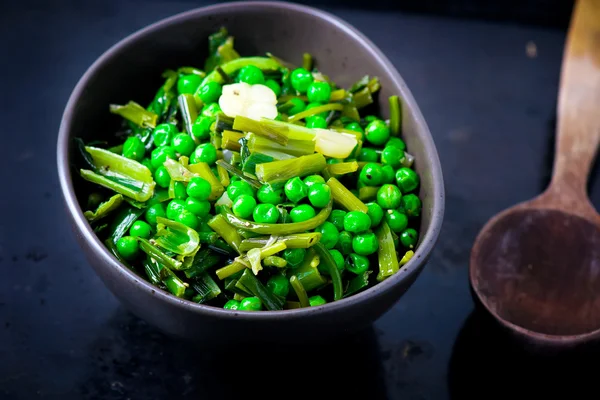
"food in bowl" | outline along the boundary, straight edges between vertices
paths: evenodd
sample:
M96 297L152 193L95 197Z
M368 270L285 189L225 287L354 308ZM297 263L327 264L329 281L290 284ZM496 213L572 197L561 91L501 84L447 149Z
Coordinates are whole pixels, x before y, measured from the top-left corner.
M115 257L159 288L190 301L240 311L278 310L317 306L357 294L398 272L411 259L418 242L418 227L422 204L418 195L419 177L412 167L414 161L401 137L400 99L396 96L389 97L390 119L375 115L380 84L377 77L362 76L351 88L342 88L317 68L310 54L304 54L302 66L295 66L272 55L241 57L234 48L234 38L223 28L208 38L209 55L201 69L185 66L163 72L164 83L146 108L133 101L123 105L110 104L110 112L123 118L123 128L107 141L77 142L81 156L80 175L91 186L84 216Z

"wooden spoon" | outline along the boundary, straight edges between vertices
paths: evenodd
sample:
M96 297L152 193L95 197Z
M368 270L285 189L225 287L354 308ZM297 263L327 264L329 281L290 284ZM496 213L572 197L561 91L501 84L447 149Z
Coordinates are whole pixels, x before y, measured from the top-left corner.
M536 344L572 346L591 339L600 338L600 217L589 200L586 189L588 176L600 141L600 0L578 0L574 7L564 54L558 102L556 152L552 180L547 190L533 200L519 204L498 214L487 223L477 237L470 257L470 280L473 291L488 311L503 325L518 335Z

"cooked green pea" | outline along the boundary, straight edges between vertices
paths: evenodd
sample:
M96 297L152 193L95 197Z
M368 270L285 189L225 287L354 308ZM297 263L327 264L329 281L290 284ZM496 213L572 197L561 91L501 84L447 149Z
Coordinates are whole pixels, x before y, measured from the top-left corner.
M325 118L319 115L315 115L306 118L306 127L309 128L318 128L325 129L327 126L327 122Z
M251 296L253 297L247 297L242 300L239 305L238 310L247 311L260 311L262 308L262 304L261 300L257 297Z
M292 221L296 223L297 222L301 222L306 221L312 218L316 215L314 208L307 204L303 204L293 208L290 212L289 215Z
M385 147L389 146L393 146L396 147L401 150L405 150L406 149L406 145L404 141L401 138L397 137L391 137L387 142L385 146Z
M379 204L372 202L366 204L366 205L368 209L367 214L370 217L371 221L371 227L375 227L379 225L384 215L383 209L379 205Z
M176 151L178 153L185 156L189 156L193 151L195 147L195 143L193 139L188 134L184 133L179 133L173 137L171 144Z
M123 236L117 241L116 245L118 253L126 260L133 260L139 253L139 244L137 239L131 236Z
M179 181L175 181L177 182L174 182L174 195L176 199L179 199L184 200L188 197L186 187L184 183Z
M418 187L419 183L419 177L417 173L413 170L409 168L403 167L397 170L395 176L399 188L401 189L402 193L406 193L410 192L414 190Z
M210 196L212 190L211 185L208 181L200 177L192 177L189 182L186 191L188 196L195 198L201 201L206 201Z
M373 144L380 146L387 142L390 136L390 132L389 128L385 122L381 120L374 120L367 125L365 129L365 136L368 141Z
M370 255L376 252L379 247L379 243L377 238L375 234L371 232L361 234L357 235L353 238L352 246L355 253L361 255L365 256Z
M315 295L308 298L311 307L315 307L323 305L327 303L325 299L321 296L319 295Z
M240 69L238 76L238 81L247 83L251 85L258 84L263 84L265 80L264 75L261 69L253 65L247 65Z
M195 149L190 158L190 163L193 164L201 162L204 162L210 165L212 165L216 162L217 158L217 154L216 149L213 144L209 143L205 143L200 145Z
M381 184L389 184L394 183L395 179L395 173L393 168L389 165L384 165L382 168L382 173L383 175Z
M306 250L301 248L296 249L285 249L283 253L283 257L287 262L291 269L298 267L304 260L306 254Z
M251 186L246 181L238 180L240 181L231 182L227 189L227 194L231 201L235 201L239 195L245 195L254 196L254 192Z
M324 178L322 176L318 175L311 175L304 178L304 183L310 188L313 184L317 183L324 184L326 183Z
M151 228L149 224L143 221L139 220L133 223L130 229L130 236L134 237L149 238L151 233Z
M331 89L330 85L326 82L319 82L315 81L308 86L307 92L307 96L308 100L312 103L328 103L330 99L331 93Z
M362 183L368 186L378 186L382 183L383 177L383 173L382 168L379 164L375 163L367 163L360 172L359 179Z
M346 255L350 254L352 251L352 245L353 237L351 233L347 231L342 231L339 235L338 242L336 248L342 253L340 254Z
M306 184L298 177L293 178L288 180L284 187L285 194L288 199L293 202L297 203L306 197L308 193L308 188Z
M230 300L228 300L223 307L225 309L232 310L236 310L239 308L240 304L240 302L236 300L232 299Z
M210 81L200 87L199 94L198 94L203 103L207 104L212 103L217 101L221 95L222 91L222 88L220 84L214 81Z
M168 219L175 220L177 216L185 207L185 201L178 199L174 199L169 202L169 203L166 208L166 215Z
M156 168L153 166L151 160L148 158L144 158L141 163L145 166L153 173L154 173Z
M211 117L213 121L220 112L222 112L222 111L218 103L214 102L214 103L207 104L203 107L201 112L200 115L203 116Z
M305 110L306 106L306 104L302 99L298 98L293 98L288 101L292 104L292 106L288 111L288 115L293 115L301 112Z
M184 75L179 78L177 82L177 89L179 94L193 94L197 89L200 85L202 81L201 77L195 74L190 74L188 75Z
M379 155L375 149L367 147L362 147L357 157L358 161L369 162L378 162L379 160Z
M207 216L210 212L211 206L210 202L206 201L202 201L192 197L186 199L184 208L200 218Z
M339 250L333 249L329 250L329 251L332 257L333 258L337 268L340 272L340 273L344 270L345 266L345 261L343 256Z
M185 209L184 209L176 216L175 220L189 227L190 228L196 230L199 225L199 221L197 217L192 213L189 211Z
M405 156L404 151L394 146L386 146L383 150L381 154L381 159L382 163L390 166L395 169L396 169L402 165L402 161Z
M178 131L176 126L172 124L168 123L163 123L156 126L153 132L153 142L156 147L167 146L171 144L172 138L176 135Z
M403 245L404 246L411 249L415 246L418 238L418 234L416 230L412 228L406 228L400 235L400 241Z
M249 195L239 195L233 203L232 208L233 213L240 218L247 219L252 215L253 211L257 204L255 198Z
M283 189L274 189L271 185L265 184L257 191L257 195L258 199L261 203L265 203L277 205L283 202L285 198L284 191Z
M156 183L159 187L166 188L168 188L171 180L171 178L166 168L162 165L157 168L156 169L154 173L154 179Z
M406 195L402 197L400 205L398 210L405 213L409 217L415 217L419 216L422 208L422 203L417 195L411 193Z
M277 209L274 205L270 204L258 204L253 211L253 218L255 222L264 223L269 223L273 224L276 223L279 217L279 213Z
M142 141L136 136L129 136L125 141L123 145L122 154L123 156L133 160L140 161L144 158L145 152L145 147Z
M365 272L369 269L370 263L368 258L364 256L352 253L347 257L346 256L345 268L349 271L355 274L361 274Z
M358 122L352 122L346 125L345 125L344 129L349 130L351 130L357 132L364 133L364 131Z
M163 165L167 158L175 160L177 158L175 149L170 146L161 146L154 149L151 154L151 163L155 169Z
M147 222L152 225L156 225L156 218L159 217L165 217L165 212L164 208L161 203L157 203L147 208L147 209L145 213L145 217Z
M336 228L341 232L344 228L344 219L347 213L346 211L337 209L336 210L332 210L328 219L329 222L333 223Z
M213 121L212 117L200 115L196 120L192 126L192 133L197 139L202 140L207 140L210 136L210 128Z
M354 233L360 233L368 230L371 226L371 220L367 214L360 211L351 211L346 214L344 221L344 230Z
M396 186L392 184L386 184L381 186L377 193L377 202L382 208L387 209L393 209L399 207L402 196L400 189Z
M388 210L385 214L386 221L391 230L397 233L402 231L407 228L408 223L408 219L406 215L396 210Z
M313 184L308 191L308 198L311 204L315 207L319 208L323 208L327 206L330 202L331 198L331 190L328 185L324 184Z
M303 68L297 68L291 72L290 79L291 84L294 89L301 93L305 93L310 85L314 80L313 76L310 72Z
M315 229L315 232L320 232L321 236L320 243L328 249L333 249L336 245L339 237L339 233L337 228L330 222L327 221Z
M269 79L265 81L264 85L268 87L275 93L276 97L278 97L281 93L281 87L278 82L272 79Z
M266 286L269 291L273 294L284 298L288 296L289 290L290 285L288 280L285 276L277 274L272 276L267 282Z

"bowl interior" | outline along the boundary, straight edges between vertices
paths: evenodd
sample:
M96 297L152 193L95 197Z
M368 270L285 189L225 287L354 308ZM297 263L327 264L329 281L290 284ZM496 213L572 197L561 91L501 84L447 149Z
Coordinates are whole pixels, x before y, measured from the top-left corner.
M387 59L366 39L352 28L327 14L301 6L250 2L227 4L189 12L157 23L127 38L105 53L86 73L70 101L70 108L63 121L63 135L67 136L69 148L67 163L73 163L75 147L70 139L78 136L86 142L93 140L112 140L114 133L119 129L121 118L110 114L107 106L112 103L122 104L133 100L144 106L150 102L156 90L163 83L162 72L168 68L175 69L184 65L202 67L208 51L208 36L224 25L235 38L235 47L242 56L263 55L267 52L300 66L303 52L309 52L315 57L318 68L341 86L348 87L364 75L379 76L382 87L378 95L379 109L374 108L372 112L380 112L384 117L388 117L388 96L397 95L402 99L402 136L408 147L408 151L416 157L415 168L421 177L420 196L423 201L419 246L416 256L407 270L420 266L431 250L438 234L443 213L443 184L437 153L427 127L410 93ZM84 207L88 186L78 177L77 170L72 170L65 179L70 184L70 178L80 205ZM402 278L392 277L379 285L391 285ZM84 220L78 210L71 210L79 221Z

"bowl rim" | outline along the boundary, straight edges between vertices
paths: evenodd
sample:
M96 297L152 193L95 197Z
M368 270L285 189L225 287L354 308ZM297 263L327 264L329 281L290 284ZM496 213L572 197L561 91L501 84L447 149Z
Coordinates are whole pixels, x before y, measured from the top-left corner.
M383 296L393 288L421 271L437 241L443 221L445 204L444 182L437 150L427 124L416 102L406 84L392 63L375 44L356 28L339 17L321 9L285 1L235 1L192 9L161 19L138 30L121 39L101 54L79 79L70 96L62 116L57 143L57 156L58 172L61 189L68 211L81 237L89 243L93 253L118 272L120 278L125 279L147 293L175 306L181 306L193 312L219 318L240 318L264 321L274 321L283 317L291 319L304 317L314 313L331 313L354 304ZM407 107L413 111L416 123L426 132L421 141L430 162L433 186L431 195L433 204L430 226L410 261L402 267L401 273L397 273L368 289L352 296L316 307L265 312L235 311L197 303L177 297L156 287L123 265L109 251L94 233L84 216L75 194L69 163L69 141L74 109L80 98L88 81L104 63L109 62L113 55L137 40L164 27L226 9L261 9L282 10L310 15L331 24L364 46L379 62L400 88L400 94Z

